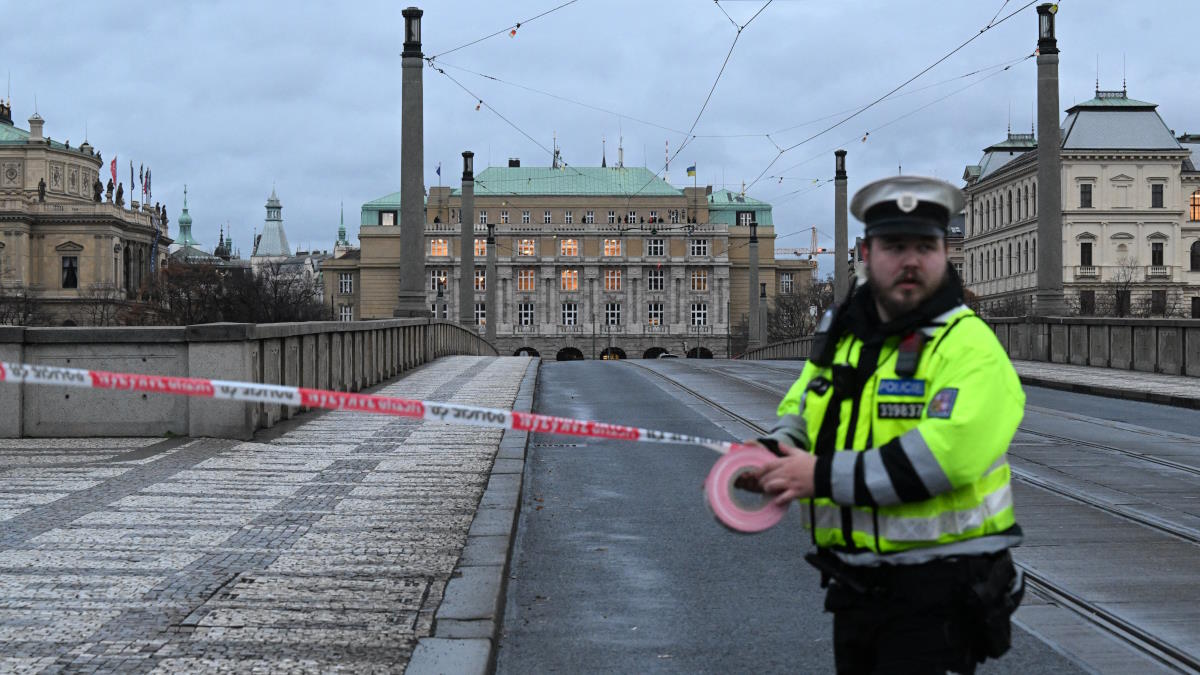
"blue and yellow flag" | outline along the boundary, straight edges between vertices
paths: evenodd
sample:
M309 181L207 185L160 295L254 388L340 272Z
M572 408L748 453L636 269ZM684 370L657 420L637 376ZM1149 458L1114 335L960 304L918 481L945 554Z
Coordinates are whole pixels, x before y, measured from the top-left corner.
M686 168L687 176L692 177L696 177L696 165L694 164Z

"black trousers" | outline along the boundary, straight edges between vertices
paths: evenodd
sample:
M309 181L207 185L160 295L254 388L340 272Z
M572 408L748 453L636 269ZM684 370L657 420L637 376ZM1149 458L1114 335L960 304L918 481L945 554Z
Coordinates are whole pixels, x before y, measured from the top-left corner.
M988 655L988 631L1002 630L1006 641L1011 609L1000 608L1001 617L994 611L987 617L974 594L991 576L1011 580L1012 563L1008 553L993 556L965 557L917 565L862 569L845 568L844 581L830 579L825 608L834 614L834 650L838 675L881 674L974 673L976 665Z

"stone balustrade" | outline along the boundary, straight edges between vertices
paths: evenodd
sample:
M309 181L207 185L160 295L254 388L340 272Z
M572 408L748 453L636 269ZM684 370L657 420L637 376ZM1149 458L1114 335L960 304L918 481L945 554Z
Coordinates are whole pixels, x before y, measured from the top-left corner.
M0 326L0 360L120 372L190 377L354 391L375 385L438 357L457 354L496 355L496 349L477 335L449 322L426 319L395 319L370 321L263 324L216 323L182 327L40 328ZM298 407L249 403L136 392L0 383L0 438L31 437L159 436L170 435L250 439L257 429L268 428L301 412Z
M810 355L813 338L808 336L774 343L747 351L737 358L748 360L808 359Z
M985 318L1012 359L1027 360L1111 368L1177 375L1200 376L1200 320L1151 318L1021 317L1019 318Z

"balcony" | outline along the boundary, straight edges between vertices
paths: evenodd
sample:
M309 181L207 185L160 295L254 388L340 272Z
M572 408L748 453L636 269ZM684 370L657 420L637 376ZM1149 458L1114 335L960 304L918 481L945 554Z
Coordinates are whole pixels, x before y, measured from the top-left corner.
M538 332L538 326L534 325L516 325L512 327L515 334L530 334Z
M1156 265L1151 265L1147 267L1146 274L1146 278L1161 278L1170 277L1170 269L1168 266Z
M557 334L584 333L584 325L557 325Z
M667 333L670 328L666 325L648 325L644 327L646 333Z
M1081 265L1076 267L1075 274L1075 278L1095 278L1099 276L1098 267L1093 265Z
M616 334L625 332L625 326L621 325L605 325L600 327L602 333L607 334Z

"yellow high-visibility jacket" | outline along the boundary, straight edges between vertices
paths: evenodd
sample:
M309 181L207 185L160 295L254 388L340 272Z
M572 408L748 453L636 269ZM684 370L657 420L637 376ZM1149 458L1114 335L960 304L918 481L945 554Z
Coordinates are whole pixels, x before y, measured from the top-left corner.
M849 332L839 338L831 365L822 368L810 360L777 409L781 421L769 437L816 453L815 498L801 500L802 518L818 547L829 549L848 564L917 563L947 556L995 552L1019 543L1021 535L1014 518L1007 449L1022 418L1025 398L1017 373L991 329L966 306L961 305L932 320L922 331L926 336L916 372L908 378L896 375L899 336L869 346Z

